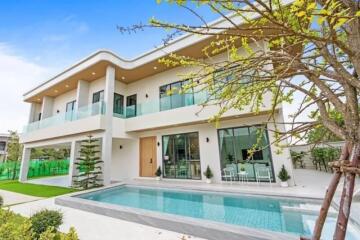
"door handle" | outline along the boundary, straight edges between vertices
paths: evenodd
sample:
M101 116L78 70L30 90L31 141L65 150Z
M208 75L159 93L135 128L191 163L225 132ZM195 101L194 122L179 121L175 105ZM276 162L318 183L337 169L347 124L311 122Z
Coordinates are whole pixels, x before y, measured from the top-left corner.
M152 163L152 157L150 160L150 163Z

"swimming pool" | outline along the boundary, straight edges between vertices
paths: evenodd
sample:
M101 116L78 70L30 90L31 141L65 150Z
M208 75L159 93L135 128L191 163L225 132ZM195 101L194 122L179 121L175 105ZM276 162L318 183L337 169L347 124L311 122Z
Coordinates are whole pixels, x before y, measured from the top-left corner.
M154 188L126 185L84 194L76 196L78 198L133 208L140 209L169 214L200 219L227 224L284 233L289 233L295 235L310 236L316 220L317 209L319 202L312 200L281 198L247 195L239 195L183 190L176 190L161 188ZM323 239L331 239L336 222L336 216L328 217L324 229ZM354 226L350 226L346 239L351 240L359 239L359 233Z

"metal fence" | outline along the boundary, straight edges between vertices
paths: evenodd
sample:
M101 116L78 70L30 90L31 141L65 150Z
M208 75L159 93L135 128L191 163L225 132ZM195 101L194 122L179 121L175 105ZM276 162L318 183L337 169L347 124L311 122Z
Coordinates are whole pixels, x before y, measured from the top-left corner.
M63 159L61 160L31 160L29 164L28 178L34 178L46 176L52 176L63 175L68 174L69 168L69 159ZM4 163L0 163L0 180L9 180L14 178L18 180L20 169L20 163L18 162L9 161Z

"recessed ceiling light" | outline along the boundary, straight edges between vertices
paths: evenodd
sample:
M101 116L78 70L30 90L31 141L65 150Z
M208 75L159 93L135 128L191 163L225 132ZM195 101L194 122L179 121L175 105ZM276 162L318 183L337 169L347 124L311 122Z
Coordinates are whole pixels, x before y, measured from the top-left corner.
M67 84L64 86L67 88L69 88L69 85Z
M42 99L38 98L37 101L40 101Z
M57 93L59 91L55 89L54 92Z
M123 76L120 78L123 80L125 80L125 77Z
M155 70L158 68L155 66L152 68Z
M90 74L94 75L97 73L93 72Z

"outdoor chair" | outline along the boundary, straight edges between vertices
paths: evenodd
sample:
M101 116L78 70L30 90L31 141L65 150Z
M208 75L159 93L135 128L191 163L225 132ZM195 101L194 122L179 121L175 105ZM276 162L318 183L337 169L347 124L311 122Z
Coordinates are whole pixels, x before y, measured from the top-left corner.
M257 168L256 169L256 180L258 184L262 181L260 180L266 180L270 182L270 185L272 181L271 180L271 176L270 169L267 167L259 167Z
M223 177L225 180L226 181L230 180L231 181L237 180L236 179L236 171L233 171L235 170L231 167L227 167L223 169Z

